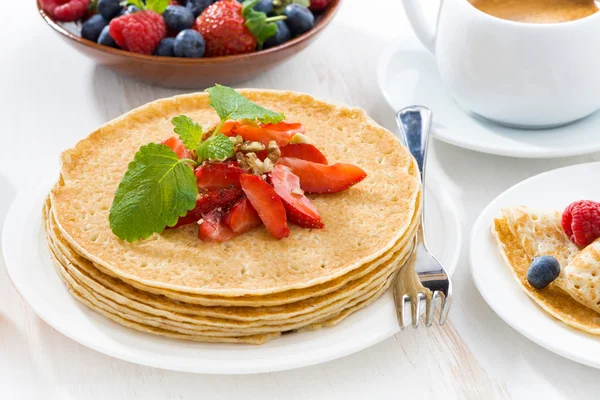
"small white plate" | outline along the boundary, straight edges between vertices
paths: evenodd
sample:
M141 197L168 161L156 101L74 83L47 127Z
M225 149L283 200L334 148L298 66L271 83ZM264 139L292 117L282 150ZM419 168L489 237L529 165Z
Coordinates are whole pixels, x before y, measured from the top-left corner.
M434 117L433 134L439 139L454 145L476 151L506 156L533 158L547 158L579 155L600 151L600 136L597 129L600 124L600 112L568 125L548 130L526 130L504 127L473 116L462 110L446 91L437 70L434 57L420 44L414 36L410 35L405 38L396 40L393 45L385 50L379 62L378 71L378 83L383 95L391 107L396 110L412 105L424 105L432 109Z
M47 250L41 220L41 210L45 196L54 182L53 180L33 190L18 194L6 217L2 240L2 245L7 272L15 288L38 316L63 334L88 347L114 357L147 366L189 372L221 374L239 374L277 371L317 364L351 354L375 344L399 332L391 293L387 293L373 304L351 316L336 326L315 331L289 334L260 346L198 343L174 340L138 332L121 326L88 309L72 297L55 271ZM457 265L461 244L461 232L457 213L452 201L433 175L428 180L427 203L428 221L435 221L435 225L428 223L428 239L432 250L452 273Z
M543 311L521 288L503 259L491 231L493 220L501 215L500 209L504 207L525 205L530 207L562 210L573 201L584 199L600 200L600 185L592 184L600 174L600 163L589 163L554 170L530 178L510 188L490 203L479 216L472 230L470 246L470 260L472 277L480 293L493 310L508 324L529 339L551 351L570 359L600 369L600 337L571 328Z

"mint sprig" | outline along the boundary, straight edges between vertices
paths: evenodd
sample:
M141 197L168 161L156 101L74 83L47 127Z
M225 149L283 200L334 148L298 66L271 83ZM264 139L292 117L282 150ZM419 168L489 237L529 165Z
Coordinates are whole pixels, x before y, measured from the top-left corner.
M217 84L210 88L206 89L210 97L210 106L214 109L221 120L214 132L218 132L225 121L230 120L238 120L242 119L257 120L262 123L277 123L282 121L286 118L282 113L278 113L264 108L252 102L231 88Z
M179 218L195 207L198 190L194 173L185 160L180 160L174 152L166 145L151 143L141 147L135 155L134 160L128 165L128 169L121 181L117 190L110 210L109 221L113 233L121 239L131 242L149 237L154 233L162 232L166 226L174 226Z
M234 155L234 146L232 142L228 137L221 133L219 133L210 137L198 145L197 149L198 161L200 163L205 160L216 161L224 161Z
M191 151L195 151L202 141L203 135L203 131L201 125L195 122L190 118L184 115L180 115L180 116L172 118L171 122L175 126L174 131L179 137L186 147Z
M123 7L130 5L137 6L140 10L150 10L159 14L163 14L169 4L169 0L125 0L120 3Z
M269 17L263 12L258 11L254 9L254 6L259 3L260 0L245 0L242 5L242 12L246 25L256 39L257 41L257 46L260 51L263 47L264 41L273 36L277 33L277 26L274 22L286 19L286 17L281 15L279 16Z

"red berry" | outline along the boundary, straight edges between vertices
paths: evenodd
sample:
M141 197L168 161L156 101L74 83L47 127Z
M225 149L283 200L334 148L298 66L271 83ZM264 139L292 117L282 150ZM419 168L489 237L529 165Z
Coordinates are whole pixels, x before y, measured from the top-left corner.
M572 203L564 210L561 223L564 231L571 241L578 246L583 247L587 246L600 236L600 203L584 200L580 200Z
M165 37L167 29L163 17L159 14L150 10L145 10L138 12L124 15L114 19L110 23L110 34L121 48L132 52L151 55L159 42Z
M240 181L242 188L251 204L258 214L263 223L269 232L278 239L284 238L289 236L290 230L287 224L286 211L282 201L270 185L259 177L254 175L245 174L240 177Z
M331 1L332 0L311 0L310 2L310 6L309 8L313 11L318 11L322 10L328 6Z
M226 215L223 218L223 222L234 232L238 234L246 232L258 226L262 225L262 221L257 212L253 207L247 198L242 198L230 208Z
M68 22L75 21L83 17L88 11L90 0L42 0L40 1L42 9L55 19L62 22Z
M215 210L203 216L202 221L198 227L198 238L204 241L215 242L221 243L231 239L235 236L235 233L222 222L222 215L217 211Z
M205 56L222 56L240 54L252 52L255 50L257 43L256 39L251 32L245 25L245 20L242 14L242 8L241 4L234 0L221 0L207 7L198 18L194 27L204 37L206 45Z

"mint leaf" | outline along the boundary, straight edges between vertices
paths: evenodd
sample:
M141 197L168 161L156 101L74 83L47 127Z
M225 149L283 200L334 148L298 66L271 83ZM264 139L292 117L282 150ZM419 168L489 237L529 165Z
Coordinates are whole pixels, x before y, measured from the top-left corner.
M146 239L154 233L162 232L166 226L174 226L179 218L195 207L198 191L193 170L168 147L161 144L151 143L140 148L130 164L118 187L110 210L109 221L113 233L121 239L131 242L140 239Z
M228 137L221 133L219 133L210 137L199 145L197 149L198 161L200 163L207 159L213 161L223 161L234 155L234 146L232 142Z
M260 0L247 0L243 2L242 13L245 19L245 23L248 28L256 39L259 51L263 47L264 41L277 33L277 26L274 21L282 20L286 18L285 16L279 16L267 18L267 15L263 12L255 10L254 7Z
M222 124L227 120L235 120L244 119L257 120L263 123L276 123L280 122L285 118L283 114L268 110L252 102L231 88L217 84L213 87L206 89L210 96L210 105L217 113L221 120L221 124L218 125L214 132L218 132Z
M164 12L169 4L169 0L146 0L145 3L145 9L151 10L159 14L165 13Z
M180 115L180 116L172 118L171 122L175 127L173 132L177 133L184 144L189 151L194 151L198 146L202 140L203 134L202 126L195 122L190 118L184 115Z

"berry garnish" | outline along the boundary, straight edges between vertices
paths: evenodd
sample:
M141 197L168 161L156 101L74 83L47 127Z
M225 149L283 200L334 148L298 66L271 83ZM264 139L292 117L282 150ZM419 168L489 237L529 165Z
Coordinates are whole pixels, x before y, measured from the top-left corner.
M118 48L119 47L116 42L112 37L110 34L110 27L111 26L107 25L102 30L98 38L98 44L114 48Z
M293 3L286 7L283 14L287 17L285 21L290 31L293 36L297 36L311 29L314 25L314 17L309 9L299 4Z
M225 163L210 163L201 165L196 168L195 172L198 187L202 189L219 189L231 187L241 188L239 177L246 172L243 169L239 168L237 162L227 162Z
M214 210L203 216L203 217L198 226L198 237L204 241L223 242L229 240L235 236L235 233L225 225L222 221L221 213L215 210Z
M298 144L290 144L285 146L280 149L282 157L289 157L296 158L320 164L329 164L326 158L320 150L313 145L309 144L300 143Z
M271 185L264 181L260 176L245 174L240 177L240 181L242 188L248 199L258 214L261 220L269 232L277 239L281 239L289 236L290 231L287 222L285 208L281 200Z
M345 190L366 178L366 173L360 168L354 165L338 163L331 165L326 165L290 157L283 157L278 160L278 164L284 165L290 168L292 172L300 178L301 188L308 193L334 193Z
M247 198L242 198L232 206L223 218L223 222L235 233L239 234L247 232L256 227L257 227L263 224L258 214Z
M284 21L276 21L277 30L276 34L265 40L263 48L266 49L280 45L290 40L292 36L290 31L288 27Z
M143 10L136 13L123 15L114 19L110 22L110 34L121 48L133 52L141 54L152 54L159 43L166 35L166 25L162 16L151 10Z
M565 233L573 243L580 247L585 247L591 243L600 236L600 203L584 200L571 203L563 212L561 224Z
M324 9L328 6L331 1L332 0L310 0L310 10L315 11L320 11Z
M537 289L543 289L556 279L560 273L560 264L554 257L548 256L542 256L534 258L529 267L527 274L527 279L530 285Z
M198 17L207 7L214 3L215 3L216 0L185 0L184 4L185 4L186 8L190 9L194 15L194 17Z
M41 8L52 17L61 22L68 22L75 21L83 17L87 12L90 4L90 0L40 0Z
M171 37L167 37L167 38L162 39L159 43L154 52L155 55L160 56L169 57L173 57L175 56L174 49L175 38Z
M192 29L185 29L178 33L175 38L174 47L174 54L176 57L195 58L199 58L203 56L205 52L205 41L201 34Z
M287 218L292 222L300 226L308 228L323 228L324 225L316 207L311 200L305 196L303 191L300 187L300 179L295 175L291 171L288 167L281 165L276 165L270 175L270 180L275 191L283 203L287 213Z

